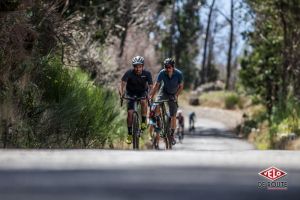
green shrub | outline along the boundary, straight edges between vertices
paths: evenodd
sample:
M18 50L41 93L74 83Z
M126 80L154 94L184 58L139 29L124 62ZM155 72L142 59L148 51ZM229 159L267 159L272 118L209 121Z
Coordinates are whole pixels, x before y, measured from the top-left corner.
M116 140L122 140L126 131L124 115L120 115L122 111L118 104L118 98L115 92L105 88L96 86L89 79L88 75L79 69L72 69L64 68L60 60L54 57L48 60L46 58L42 63L43 68L37 77L36 82L42 93L39 97L41 102L38 104L32 95L32 92L28 92L24 97L24 102L28 107L27 111L43 107L42 113L32 125L35 129L36 141L37 145L48 148L59 147L104 147L107 143L112 143Z
M252 98L251 99L252 105L257 105L261 103L261 100L259 96L258 95L254 95L250 97Z
M282 133L284 132L289 133L293 132L299 135L300 135L300 106L298 101L292 98L290 98L285 102L285 106L277 106L273 108L273 113L271 117L272 126L277 133L281 132Z
M228 109L233 109L239 102L240 101L238 96L235 94L229 94L229 95L225 97L225 108Z

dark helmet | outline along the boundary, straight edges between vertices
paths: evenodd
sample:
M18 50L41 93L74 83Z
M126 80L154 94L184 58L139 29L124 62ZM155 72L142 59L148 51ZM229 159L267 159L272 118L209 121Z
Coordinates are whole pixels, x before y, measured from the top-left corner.
M139 64L145 65L144 64L144 58L140 56L137 56L132 59L132 64L133 66Z
M168 65L173 65L171 66L175 67L175 60L172 58L166 58L164 61L164 67L166 67Z

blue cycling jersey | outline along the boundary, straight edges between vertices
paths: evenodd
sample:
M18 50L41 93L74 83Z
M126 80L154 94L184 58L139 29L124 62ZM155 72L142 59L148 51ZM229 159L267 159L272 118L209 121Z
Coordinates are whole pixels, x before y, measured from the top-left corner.
M168 76L165 69L164 69L160 71L157 78L157 82L161 84L161 88L162 92L166 93L167 94L176 94L177 90L178 90L179 86L183 81L183 76L181 71L177 69L174 69L174 71L171 77Z

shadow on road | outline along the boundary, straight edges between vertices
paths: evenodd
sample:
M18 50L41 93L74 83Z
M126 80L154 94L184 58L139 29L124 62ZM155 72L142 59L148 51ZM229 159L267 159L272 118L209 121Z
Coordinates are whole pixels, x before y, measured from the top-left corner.
M240 139L240 137L239 137L233 133L233 130L220 129L216 128L211 128L199 127L195 127L195 130L190 132L189 130L185 130L185 135L189 135L191 137L218 137L227 138Z
M299 177L299 171L289 171L290 178L288 191L268 191L265 189L259 189L257 185L261 178L257 175L259 169L251 169L243 168L231 169L225 168L173 167L161 168L125 170L62 170L46 171L24 170L18 171L10 170L0 171L0 186L1 200L19 199L26 200L36 200L41 199L48 200L52 199L63 200L79 200L83 199L96 200L102 199L111 200L123 200L142 199L146 200L161 199L171 200L192 199L204 199L208 200L212 199L235 200L271 199L275 200L284 199L297 199L299 194L299 182L296 181Z

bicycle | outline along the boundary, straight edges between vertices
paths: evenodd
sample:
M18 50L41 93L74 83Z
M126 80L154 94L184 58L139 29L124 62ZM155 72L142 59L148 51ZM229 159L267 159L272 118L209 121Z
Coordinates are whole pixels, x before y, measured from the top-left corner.
M157 137L163 138L165 142L166 145L166 149L172 149L173 143L172 145L173 137L171 134L171 127L170 129L171 118L169 114L166 109L165 103L171 101L169 100L160 100L162 101L157 101L153 102L153 103L158 105L160 110L159 114L160 115L156 116L156 123L159 128L161 133L158 133L158 131L154 131L156 134L153 139L152 144L152 146L156 149L158 149L158 139ZM174 101L177 103L175 99Z
M179 143L181 143L181 145L184 137L184 130L183 126L181 126L178 122L177 127L176 135L178 136Z
M138 111L138 105L140 105L140 101L148 98L146 97L141 97L139 98L135 96L133 97L121 97L121 107L123 104L123 100L130 100L134 101L134 111L132 117L132 135L133 139L132 143L133 147L134 150L139 149L139 139L142 133L140 120L141 118Z

